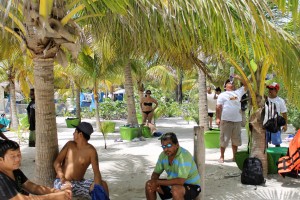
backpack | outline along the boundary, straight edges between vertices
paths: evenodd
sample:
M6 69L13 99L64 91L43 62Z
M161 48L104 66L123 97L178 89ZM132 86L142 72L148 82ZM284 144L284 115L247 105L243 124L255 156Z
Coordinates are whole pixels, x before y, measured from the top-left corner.
M263 174L263 169L261 161L258 158L254 157L250 157L246 159L245 158L243 165L242 173L241 176L241 180L242 184L253 185L260 185L265 183L265 180Z
M281 116L277 112L275 103L274 103L267 101L265 104L264 112L265 112L263 124L263 128L272 133L274 133L278 132L279 129L280 131L280 127L286 124L285 119Z
M284 177L287 176L297 177L299 176L300 166L300 130L298 130L296 134L292 140L290 141L288 151L287 150L287 155L282 157L278 160L278 174Z

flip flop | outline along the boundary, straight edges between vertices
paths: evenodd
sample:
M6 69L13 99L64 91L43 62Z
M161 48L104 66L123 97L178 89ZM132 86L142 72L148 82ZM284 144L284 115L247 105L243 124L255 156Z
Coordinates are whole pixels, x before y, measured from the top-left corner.
M220 163L224 163L224 159L222 158L221 158L217 161Z

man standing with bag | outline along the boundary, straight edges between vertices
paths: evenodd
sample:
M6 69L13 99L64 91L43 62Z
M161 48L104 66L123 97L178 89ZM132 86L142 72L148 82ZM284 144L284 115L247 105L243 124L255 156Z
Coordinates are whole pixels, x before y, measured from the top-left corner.
M279 116L280 114L285 120L285 125L283 125L282 129L285 133L287 129L287 119L288 121L287 114L287 110L286 105L284 100L278 96L277 95L280 88L280 86L278 83L274 82L272 84L266 86L269 90L268 97L268 101L269 103L273 103L276 107L276 111L277 111ZM266 131L266 141L269 143L271 143L277 147L280 147L281 142L282 144L281 134L281 130L280 128L277 132L273 133L269 132L271 131Z

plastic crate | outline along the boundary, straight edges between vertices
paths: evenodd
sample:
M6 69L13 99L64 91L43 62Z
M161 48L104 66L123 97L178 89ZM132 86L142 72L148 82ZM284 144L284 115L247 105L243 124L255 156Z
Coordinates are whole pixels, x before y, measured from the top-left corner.
M121 139L123 140L127 140L131 141L132 139L137 137L138 135L139 129L141 128L135 127L130 127L122 126L120 127L120 131Z
M219 148L220 146L220 130L216 129L211 129L213 130L206 131L204 134L205 149L206 148Z
M69 118L65 119L67 126L67 128L73 128L79 125L80 121L79 118Z

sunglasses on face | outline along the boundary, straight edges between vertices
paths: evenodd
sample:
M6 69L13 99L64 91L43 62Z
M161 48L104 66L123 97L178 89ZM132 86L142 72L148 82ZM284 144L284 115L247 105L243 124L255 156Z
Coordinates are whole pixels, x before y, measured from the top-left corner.
M164 145L160 146L164 149L173 147L172 146L172 144L166 144L168 145Z
M277 90L274 88L267 88L270 90Z

